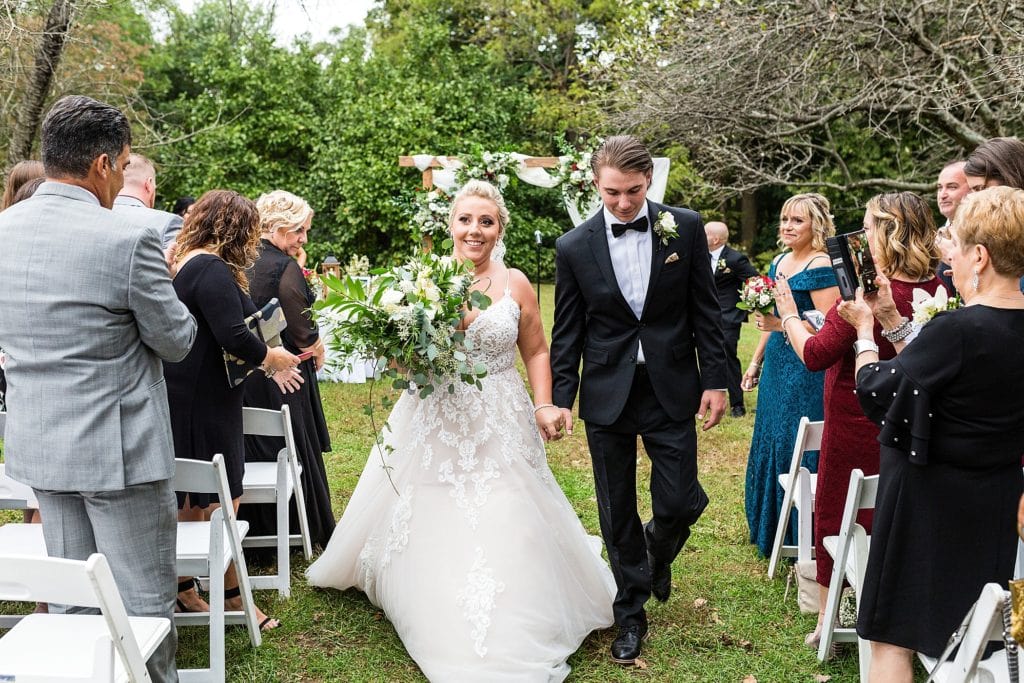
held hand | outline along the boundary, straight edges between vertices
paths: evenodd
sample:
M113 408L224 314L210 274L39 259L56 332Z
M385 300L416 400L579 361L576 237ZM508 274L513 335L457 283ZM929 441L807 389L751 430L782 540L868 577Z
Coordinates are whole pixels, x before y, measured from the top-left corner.
M721 390L705 390L702 395L699 411L696 419L703 420L702 431L706 431L712 428L719 423L724 415L726 408L726 392Z
M304 381L300 371L296 368L274 373L270 379L275 382L283 394L293 393L299 390Z
M756 325L759 330L763 332L782 332L781 319L771 314L763 314L759 312L755 312Z
M300 361L298 357L287 351L284 347L279 346L277 347L268 348L267 354L261 365L275 372L287 370L294 368L298 365Z
M775 288L776 292L775 297L775 302L780 318L790 315L799 315L798 308L793 299L791 290L786 279L780 276L776 281Z
M856 299L853 301L843 301L838 305L837 310L838 314L852 326L859 331L866 331L868 335L864 338L869 338L873 331L874 318L871 309L865 301L862 288L858 287L856 293Z
M761 371L761 365L752 362L748 367L741 380L741 389L746 392L751 392L758 384Z
M540 433L545 442L556 441L562 438L562 429L564 425L564 418L561 410L555 406L546 406L536 411L535 416Z
M571 410L566 408L560 408L563 424L565 429L566 435L572 436L573 432L573 419Z
M177 269L176 259L178 248L177 242L173 242L164 250L165 261L172 279L175 277Z
M893 299L890 281L884 275L880 274L874 279L879 291L864 295L865 301L872 311L874 318L878 320L883 329L893 329L901 323L902 317L897 308Z

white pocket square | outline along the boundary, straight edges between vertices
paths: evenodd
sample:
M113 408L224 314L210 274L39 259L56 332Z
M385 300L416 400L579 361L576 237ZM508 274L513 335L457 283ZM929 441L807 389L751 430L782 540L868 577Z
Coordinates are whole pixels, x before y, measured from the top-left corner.
M664 264L669 264L678 261L679 257L678 253L674 252L665 259Z

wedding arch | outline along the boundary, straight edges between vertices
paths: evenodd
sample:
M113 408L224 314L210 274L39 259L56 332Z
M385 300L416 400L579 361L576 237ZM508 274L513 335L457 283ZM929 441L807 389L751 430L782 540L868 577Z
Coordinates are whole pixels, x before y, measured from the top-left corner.
M531 185L552 189L561 186L563 190L563 203L574 225L578 225L595 213L600 206L600 200L596 193L588 194L582 190L590 184L592 177L589 173L589 152L580 152L554 157L534 157L516 153L500 153L484 152L468 166L460 157L423 154L399 156L399 167L414 167L422 173L422 188L428 191L435 187L451 195L469 178L488 177L504 189L508 179L507 172L512 171L518 179ZM647 196L654 201L662 202L666 190L670 160L664 157L655 157L652 182Z

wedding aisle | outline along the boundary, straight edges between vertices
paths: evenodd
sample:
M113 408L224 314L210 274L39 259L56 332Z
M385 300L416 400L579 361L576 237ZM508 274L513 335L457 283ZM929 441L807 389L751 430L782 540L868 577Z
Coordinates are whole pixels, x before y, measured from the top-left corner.
M700 472L711 502L674 568L674 589L669 603L648 603L652 634L643 654L644 668L623 668L610 662L607 654L614 630L593 634L569 661L573 671L568 681L617 681L796 682L856 680L856 650L841 651L837 660L819 667L813 651L803 646L803 635L814 628L814 616L799 614L792 589L784 602L785 578L766 579L766 561L757 558L753 546L748 544L743 504L745 461L752 429L754 395L747 397L748 416L740 419L725 418L723 424L700 437ZM293 592L290 600L279 600L270 592L261 592L260 601L267 613L282 620L282 627L266 635L262 646L253 651L243 629L230 629L226 640L229 681L425 681L386 619L361 593L313 590L302 576L307 563L293 555ZM361 406L368 401L369 385L324 383L321 388L335 451L325 456L336 516L342 512L368 454L372 434ZM575 435L549 447L550 466L589 531L599 533L586 439L581 425ZM205 629L180 629L178 666L194 666L206 661ZM552 287L542 288L542 310L547 330L551 328ZM748 358L754 342L754 332L745 328L739 357ZM649 463L642 457L640 481L649 477ZM2 521L16 521L7 512Z

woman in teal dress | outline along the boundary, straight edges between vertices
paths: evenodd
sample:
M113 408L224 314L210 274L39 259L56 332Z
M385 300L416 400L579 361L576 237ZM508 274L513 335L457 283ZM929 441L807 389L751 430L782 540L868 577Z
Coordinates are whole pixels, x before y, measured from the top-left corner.
M746 472L745 504L751 540L765 557L770 554L784 494L778 483L778 474L788 471L800 418L806 416L813 421L823 419L823 390L824 372L809 372L786 341L778 316L756 314L756 323L762 334L750 364L742 380L743 389L749 391L760 384L754 429ZM815 309L824 315L839 297L835 277L825 250L825 238L833 234L834 230L828 199L818 194L797 194L786 201L780 215L779 242L788 250L775 258L769 270L769 277L787 280L800 313ZM817 453L808 453L803 464L812 472L817 471ZM788 543L795 543L795 525L790 525Z

